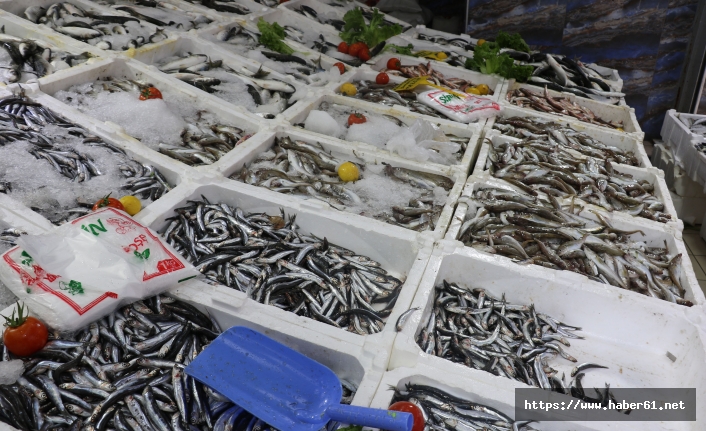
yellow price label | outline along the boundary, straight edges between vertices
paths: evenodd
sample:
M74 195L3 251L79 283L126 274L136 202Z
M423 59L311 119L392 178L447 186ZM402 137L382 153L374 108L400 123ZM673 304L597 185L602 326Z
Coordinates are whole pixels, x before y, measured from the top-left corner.
M428 51L420 51L415 53L414 54L415 57L420 57L427 58L440 61L443 60L447 58L446 54L442 52Z
M424 76L420 77L416 77L408 79L399 84L391 90L396 92L403 91L408 91L412 90L418 86L422 85L426 85L446 92L454 95L463 99L467 96L462 93L456 92L445 87L434 84L428 81L429 76Z
M393 91L399 92L400 91L408 91L413 89L420 85L429 85L428 76L423 76L419 77L410 78L404 81L393 88Z

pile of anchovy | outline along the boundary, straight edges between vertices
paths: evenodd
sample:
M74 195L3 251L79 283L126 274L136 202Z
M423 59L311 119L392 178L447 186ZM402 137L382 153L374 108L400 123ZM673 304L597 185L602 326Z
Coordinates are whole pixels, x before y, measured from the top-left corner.
M0 61L0 68L2 72L0 76L0 82L7 84L44 77L56 71L83 63L93 56L89 53L84 53L76 55L55 49L45 42L33 39L16 37L4 33L4 26L0 30L0 42L7 55L5 59Z
M184 55L175 59L169 59L158 66L161 71L171 74L172 76L204 91L218 95L219 88L213 88L226 86L230 82L211 76L215 71L232 75L230 79L239 80L245 83L251 96L257 105L268 105L272 107L270 114L275 115L281 113L289 106L288 99L296 90L294 86L281 80L267 77L268 73L260 70L254 73L243 68L237 71L223 64L222 60L211 61L208 55L200 54L185 53Z
M425 429L440 431L446 430L453 431L465 430L472 431L480 430L507 431L531 431L536 429L529 426L532 421L515 421L497 409L457 397L432 386L408 383L403 391L394 387L394 394L391 404L401 401L411 402L421 409L425 420Z
M400 66L399 70L395 70L385 69L384 71L388 73L408 78L421 77L428 77L429 80L435 84L447 87L453 90L457 90L464 92L466 88L474 86L472 82L462 78L452 77L446 77L440 72L434 69L431 60L426 64L421 64L405 66L405 65ZM494 94L492 89L489 90L489 96Z
M287 74L293 76L297 81L316 86L323 85L324 81L311 76L314 74L326 71L321 64L321 56L315 60L308 59L306 54L299 53L285 54L268 50L259 42L260 34L245 27L237 23L233 23L216 34L214 38L216 41L225 43L226 47L234 47L233 51L240 55L245 55L249 49L257 49L269 60L281 63ZM259 71L255 74L246 70L241 69L238 73L257 78L263 78L267 76L263 71Z
M120 170L128 180L120 187L143 199L156 200L172 188L164 176L153 166L139 163L127 156L123 150L92 135L83 128L60 117L40 104L31 101L24 97L11 96L0 100L0 127L3 133L0 137L0 145L6 145L18 141L27 141L35 146L28 151L38 159L50 163L59 173L76 182L88 181L94 176L102 175L100 168L88 155L82 154L72 148L67 148L61 141L67 137L52 133L52 137L43 131L44 127L50 125L59 127L69 134L83 139L82 144L101 147L115 154L121 159ZM41 208L33 207L32 209L42 214L55 224L60 224L87 213L93 204L78 198L79 207L72 209ZM0 182L0 192L11 192L11 183Z
M336 167L345 161L331 157L319 143L312 144L287 137L276 138L275 144L271 149L258 155L254 163L233 174L229 178L283 193L300 195L320 200L339 210L344 210L348 207L359 208L365 202L341 181L336 172ZM391 206L391 214L387 212L371 215L375 218L410 229L421 231L434 228L443 209L443 205L434 204L433 188L441 187L448 191L453 187L453 182L446 177L387 165L384 169L385 174L392 179L409 184L410 186L424 190L419 197L410 201L407 207Z
M372 81L363 80L353 83L358 91L353 97L360 99L387 106L403 106L414 112L425 115L446 119L446 117L435 110L417 101L417 97L416 93L408 91L399 93L393 90L396 84L378 84Z
M622 122L616 122L600 118L592 111L588 108L582 106L564 97L552 97L545 86L543 94L524 88L518 88L507 93L506 100L515 105L524 108L530 108L542 112L546 112L554 114L571 116L581 121L602 126L616 129L624 127Z
M193 4L197 4L220 12L231 13L239 15L247 15L252 11L246 6L239 3L234 0L184 0ZM257 1L265 6L274 7L279 4L277 0L267 0L268 4L264 4L263 1Z
M195 166L213 164L236 146L250 138L252 134L245 134L241 128L219 123L214 124L204 118L199 117L194 121L190 119L181 134L182 140L182 146L178 146L160 143L158 147L159 152L188 165ZM78 93L82 96L94 97L96 93L101 91L114 92L132 92L138 94L152 86L149 82L126 79L115 79L107 77L94 83L89 90ZM73 97L67 97L66 102L74 102ZM76 101L80 104L80 97Z
M436 43L443 46L446 45L454 46L462 49L473 52L475 45L465 39L460 37L448 37L437 35L428 35L422 32L425 30L417 28L417 30L414 36L417 39L431 42Z
M383 329L386 318L390 314L402 287L403 281L389 274L377 262L314 236L297 232L295 217L272 216L262 213L244 214L241 209L224 204L212 204L203 197L203 201L189 201L187 206L178 208L163 232L163 237L210 280L244 292L254 300L363 335L379 332Z
M573 368L571 375L572 380L567 384L565 375L559 377L558 372L547 363L559 356L574 363L579 362L564 349L571 346L567 339L584 339L574 333L582 328L565 324L550 316L536 311L534 305L513 304L506 301L504 294L498 299L484 289L470 289L445 281L435 288L434 307L427 321L423 324L417 338L417 344L428 354L433 355L480 370L519 381L528 385L569 395L588 402L607 402L613 398L607 383L603 392L596 390L598 399L588 396L581 383L585 370L607 367L591 363L583 363Z
M631 152L602 143L586 134L560 124L549 121L543 121L537 118L527 117L511 117L505 118L497 117L492 127L506 135L522 139L534 144L538 148L563 148L576 151L586 156L601 160L608 160L633 166L640 166L638 158Z
M55 334L43 349L25 360L25 372L14 385L0 385L0 420L24 431L60 429L74 431L85 429L127 431L197 431L233 429L251 429L276 431L227 399L184 373L184 369L221 331L217 322L191 305L167 296L156 296L124 307L72 335ZM356 387L348 383L343 383L344 401L349 404ZM3 361L12 360L14 356L3 348Z
M156 43L166 39L167 35L159 28L153 32L148 28L142 25L139 19L132 16L105 14L90 10L85 10L80 7L68 2L57 2L46 7L38 6L30 6L24 12L24 16L32 22L46 25L58 32L79 40L88 42L100 49L117 50L126 50L130 48L137 48L148 43Z
M568 57L560 55L535 52L530 54L506 49L500 52L505 52L516 60L523 64L534 66L533 76L528 79L528 83L542 87L547 87L552 90L571 93L581 97L588 98L611 104L617 104L626 95L614 88L614 82L603 76L596 70L578 60L573 60Z
M664 213L664 203L653 194L654 186L646 180L636 180L629 174L614 170L611 161L582 156L578 157L573 153L561 147L552 147L530 140L518 142L494 142L486 138L486 143L489 148L487 166L493 176L510 182L515 185L522 184L529 193L543 192L547 195L556 208L561 209L561 205L556 198L571 199L573 205L576 198L600 207L608 211L616 211L665 223L671 220L671 215Z
M214 21L200 13L186 10L183 9L174 4L161 1L147 0L90 0L96 3L117 10L127 13L132 16L143 21L148 22L159 27L169 27L175 30L182 31L188 31L194 29L200 29L210 24Z
M630 237L635 233L645 234L639 230L625 231L615 228L596 211L597 222L573 213L573 208L560 209L531 195L501 189L485 188L476 191L469 201L468 214L459 231L458 238L467 245L484 252L511 257L521 264L534 264L554 269L573 271L586 276L595 281L619 287L671 302L689 306L694 304L684 298L686 293L682 283L681 253L670 257L667 247L649 247L643 242Z

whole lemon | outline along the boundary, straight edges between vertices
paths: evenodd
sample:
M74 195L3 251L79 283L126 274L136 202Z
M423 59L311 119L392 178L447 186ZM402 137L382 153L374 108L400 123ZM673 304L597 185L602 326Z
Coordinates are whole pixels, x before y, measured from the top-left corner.
M141 201L135 196L128 195L118 199L123 206L125 210L129 215L133 216L138 213L141 209Z
M484 84L480 84L476 86L476 88L479 92L480 95L488 95L490 90L488 85Z
M347 82L343 84L342 84L340 88L340 92L345 95L348 96L354 96L357 94L357 90L355 86L352 84Z
M339 166L338 171L337 171L340 179L345 182L356 181L360 178L360 174L359 170L357 166L351 162L345 162Z
M477 46L481 46L487 41L484 39L479 39L477 42Z

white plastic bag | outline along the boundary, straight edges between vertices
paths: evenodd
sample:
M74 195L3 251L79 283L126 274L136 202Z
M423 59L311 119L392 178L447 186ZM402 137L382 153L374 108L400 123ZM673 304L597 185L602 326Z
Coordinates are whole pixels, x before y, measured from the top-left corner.
M435 89L417 94L417 100L454 120L464 123L474 122L482 119L494 117L500 113L502 109L501 105L489 99L468 94L463 94L455 95L442 90Z
M125 213L113 208L105 208L65 224L50 233L24 236L17 241L18 246L4 253L0 265L0 280L31 309L33 314L55 329L69 331L77 329L110 313L121 305L154 295L198 274L197 270L151 230L137 222Z

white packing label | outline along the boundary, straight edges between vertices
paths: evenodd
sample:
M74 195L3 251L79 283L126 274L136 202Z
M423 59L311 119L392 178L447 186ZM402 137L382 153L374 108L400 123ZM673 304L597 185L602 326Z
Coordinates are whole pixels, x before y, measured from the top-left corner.
M470 123L481 119L494 117L501 112L502 108L498 103L490 99L469 94L451 93L441 90L435 89L417 94L418 101L430 107L452 119L464 123Z
M0 278L8 288L29 306L30 310L53 328L61 330L71 330L85 325L111 312L122 304L154 295L199 273L175 251L152 231L139 223L122 211L111 208L105 208L69 222L47 234L24 236L17 241L18 245L2 255L0 266Z

